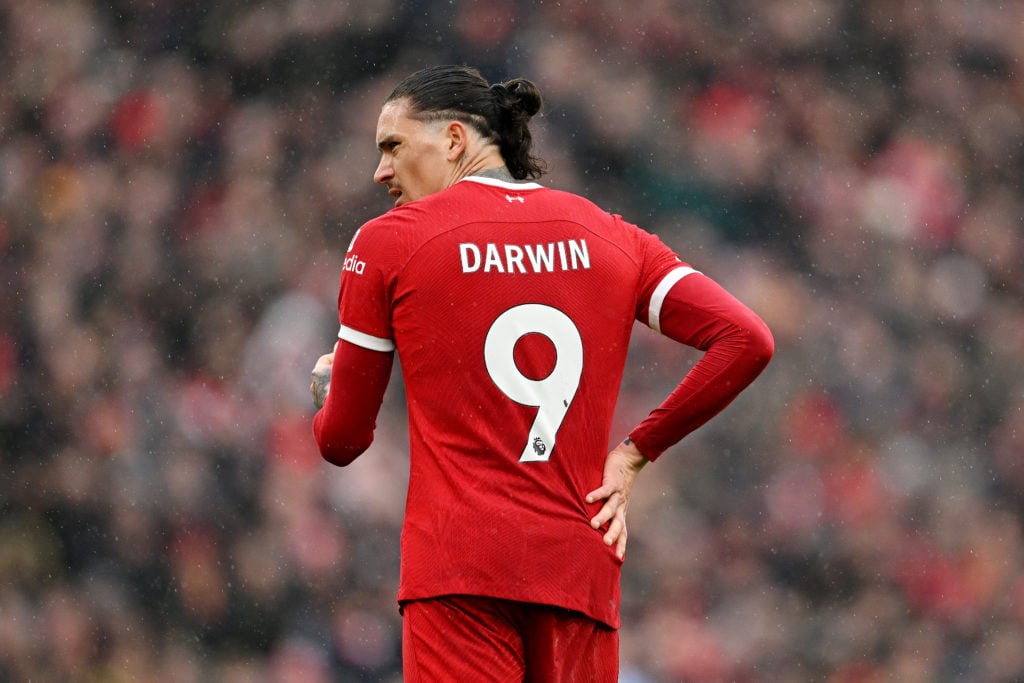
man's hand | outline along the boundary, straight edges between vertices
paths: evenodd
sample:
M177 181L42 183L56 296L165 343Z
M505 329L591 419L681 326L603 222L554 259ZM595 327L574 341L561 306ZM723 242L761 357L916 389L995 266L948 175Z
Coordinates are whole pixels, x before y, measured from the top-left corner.
M334 357L334 352L320 356L312 372L312 380L310 389L315 407L319 410L323 405L330 387L331 376Z
M628 438L610 452L606 458L601 487L587 494L586 499L587 503L593 503L603 499L605 502L598 514L591 519L591 525L595 530L600 528L606 523L610 523L603 539L605 544L610 547L615 545L617 557L624 559L627 538L626 513L631 492L637 475L648 461Z

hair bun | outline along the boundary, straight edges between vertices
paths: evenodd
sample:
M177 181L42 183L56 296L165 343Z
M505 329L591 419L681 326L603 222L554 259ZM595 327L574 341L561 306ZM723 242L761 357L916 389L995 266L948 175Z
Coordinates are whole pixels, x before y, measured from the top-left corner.
M538 87L527 79L517 78L505 82L492 84L490 88L500 107L517 110L527 118L532 117L540 111L542 104L542 98Z

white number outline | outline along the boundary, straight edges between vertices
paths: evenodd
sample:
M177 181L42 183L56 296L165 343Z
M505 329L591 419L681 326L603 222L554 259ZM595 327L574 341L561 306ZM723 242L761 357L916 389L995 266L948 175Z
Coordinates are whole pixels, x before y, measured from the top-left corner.
M583 370L583 347L582 338L576 325L566 314L558 309L544 304L531 303L516 306L507 310L497 317L489 329L484 342L484 356L487 372L498 389L514 402L538 409L520 457L520 462L539 462L548 460L555 446L557 433L578 390ZM521 337L533 333L540 334L552 341L556 354L555 365L546 377L535 380L524 375L515 364L514 347Z

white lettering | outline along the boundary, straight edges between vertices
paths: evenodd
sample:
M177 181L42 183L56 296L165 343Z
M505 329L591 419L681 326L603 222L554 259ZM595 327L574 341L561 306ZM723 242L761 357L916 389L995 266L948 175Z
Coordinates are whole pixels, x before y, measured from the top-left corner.
M586 241L569 239L545 244L505 244L485 243L480 245L472 243L459 243L460 262L463 274L472 272L522 274L591 269L591 261Z
M481 255L479 248L475 244L469 243L460 243L460 258L463 272L468 273L477 271L480 267Z
M568 242L572 264L572 269L575 270L581 268L590 269L590 261L585 239L578 242L573 239Z
M354 272L361 275L364 271L366 263L359 260L357 254L350 254L345 260L343 266L343 271Z
M527 272L523 264L523 248L517 245L505 245L505 253L508 270L511 274L516 268L521 273Z
M494 243L486 243L486 254L484 268L484 272L491 272L492 268L498 272L505 272L498 249Z
M534 272L553 272L553 244L548 244L546 253L542 245L525 245L526 253Z

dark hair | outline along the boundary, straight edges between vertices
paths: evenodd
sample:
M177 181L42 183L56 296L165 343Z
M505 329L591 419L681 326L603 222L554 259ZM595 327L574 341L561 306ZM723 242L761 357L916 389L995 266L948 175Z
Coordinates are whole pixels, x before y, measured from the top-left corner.
M529 80L517 78L500 83L489 84L479 71L471 67L446 65L429 67L413 73L398 84L384 102L407 98L410 104L410 115L422 121L457 120L471 126L483 136L497 145L511 175L516 179L539 178L546 170L544 162L531 154L532 136L528 125L531 118L541 110L542 99L539 89Z

